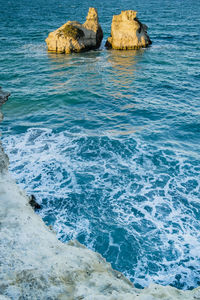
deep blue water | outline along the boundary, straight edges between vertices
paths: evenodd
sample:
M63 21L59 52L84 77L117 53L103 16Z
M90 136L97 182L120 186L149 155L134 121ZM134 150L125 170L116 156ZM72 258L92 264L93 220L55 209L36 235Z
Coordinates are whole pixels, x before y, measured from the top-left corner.
M5 118L1 126L3 144L10 158L10 170L16 180L30 194L34 194L43 207L40 213L46 223L52 225L58 236L64 243L74 237L90 248L101 253L116 269L124 273L139 287L143 287L153 282L185 289L195 287L200 284L200 90L200 6L197 0L176 1L156 0L91 1L41 0L30 1L0 0L0 85L13 94L3 108ZM70 19L84 22L89 6L94 6L98 9L100 22L104 32L104 40L100 50L82 54L64 55L51 54L47 52L44 41L50 31L55 29ZM112 15L126 9L137 9L139 19L148 25L153 45L148 49L137 51L108 51L103 47L109 33Z

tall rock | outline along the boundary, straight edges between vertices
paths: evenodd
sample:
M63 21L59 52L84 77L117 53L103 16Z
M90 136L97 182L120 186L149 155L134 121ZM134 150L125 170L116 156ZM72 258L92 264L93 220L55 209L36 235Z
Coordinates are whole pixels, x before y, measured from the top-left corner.
M78 22L74 21L69 21L56 30L50 33L46 40L47 46L49 51L61 53L67 53L87 51L92 49L96 49L100 47L103 36L103 32L99 23L97 10L94 8L89 8L88 14L86 18L86 21L83 25Z
M106 43L106 47L121 50L128 50L137 49L141 48L146 47L152 43L147 33L147 31L148 27L144 24L141 23L136 16L137 12L132 10L128 10L126 11L122 11L120 15L117 15L113 16L113 18L111 28L111 37L108 38Z
M8 157L3 150L1 140L0 141L0 177L3 173L7 172L8 168ZM1 86L0 89L0 107L7 101L9 96L10 96L10 93L7 92L2 90ZM1 122L3 118L3 115L0 109L0 122ZM1 220L1 208L0 210L0 222ZM1 286L0 288L0 295L1 293ZM1 266L1 262L0 260L0 264ZM0 297L1 299L1 294ZM1 254L1 250L0 252ZM0 276L1 277L1 274ZM1 282L1 279L0 280Z

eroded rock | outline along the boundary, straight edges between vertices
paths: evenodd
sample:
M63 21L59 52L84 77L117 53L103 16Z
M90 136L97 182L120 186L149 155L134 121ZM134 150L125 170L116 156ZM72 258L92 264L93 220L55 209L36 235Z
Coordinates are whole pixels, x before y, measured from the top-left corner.
M126 11L122 11L120 15L114 15L113 18L111 28L111 37L108 38L106 43L106 47L109 48L120 50L130 50L142 48L149 46L152 43L147 33L147 31L148 27L144 24L141 23L136 16L137 12L132 10L128 10Z
M99 48L101 44L103 37L103 32L99 23L97 10L94 8L89 8L88 14L86 18L86 22L84 24L74 21L69 21L56 30L50 33L46 40L47 46L49 51L61 53L65 53L80 52Z

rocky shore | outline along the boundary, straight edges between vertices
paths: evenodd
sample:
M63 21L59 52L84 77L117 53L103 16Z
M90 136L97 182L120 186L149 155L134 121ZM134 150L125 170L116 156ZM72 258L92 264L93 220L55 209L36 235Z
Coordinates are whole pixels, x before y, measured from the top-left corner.
M99 254L88 249L76 241L72 241L67 244L61 243L57 238L54 232L44 224L39 215L36 214L29 203L30 200L26 193L20 189L11 177L8 171L8 159L1 146L0 149L0 254L0 299L29 299L33 300L43 299L82 300L80 299L95 300L118 300L122 299L131 300L137 299L144 300L154 300L163 299L167 300L186 299L184 300L200 299L200 287L190 291L181 291L171 287L165 287L154 284L142 290L136 289L128 279L123 276L120 272L113 270L109 263ZM9 93L4 93L0 89L0 105L8 99Z

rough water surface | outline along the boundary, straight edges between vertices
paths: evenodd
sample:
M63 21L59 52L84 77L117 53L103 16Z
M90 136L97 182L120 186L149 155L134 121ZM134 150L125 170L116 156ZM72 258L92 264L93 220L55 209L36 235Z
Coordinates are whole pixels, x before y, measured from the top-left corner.
M196 1L135 1L134 5L130 0L116 2L112 1L93 1L93 6L97 7L100 21L106 39L110 32L110 26L113 14L119 14L122 9L133 9L138 10L141 21L149 26L149 35L154 44L148 49L137 51L106 51L103 46L99 51L68 56L47 53L44 40L48 33L69 20L75 19L82 22L91 3L85 0L80 9L80 1L35 1L31 3L24 0L7 2L0 0L1 27L0 32L1 45L0 50L0 84L13 94L3 109L5 118L1 126L3 133L3 144L10 159L10 170L16 180L28 193L33 194L42 205L41 215L45 221L55 229L60 240L66 242L74 237L91 249L100 252L114 268L124 273L138 287L145 287L151 282L174 286L181 289L190 289L200 284L200 177L200 109L199 98L200 61L199 54L200 48L199 23L200 7Z

